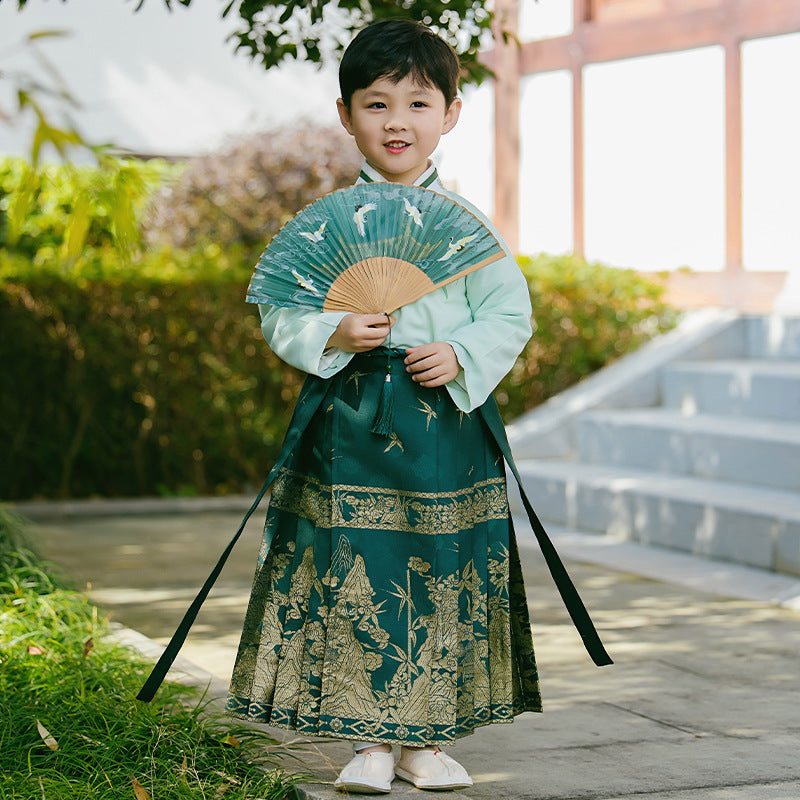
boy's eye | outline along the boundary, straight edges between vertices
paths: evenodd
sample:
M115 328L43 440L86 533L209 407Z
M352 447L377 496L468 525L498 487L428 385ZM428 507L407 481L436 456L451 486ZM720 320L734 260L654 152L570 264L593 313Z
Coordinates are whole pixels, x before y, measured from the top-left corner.
M384 109L386 107L385 103L378 101L374 101L368 105L368 108Z
M416 101L412 103L412 108L422 108L427 107L427 103L426 103L422 101Z

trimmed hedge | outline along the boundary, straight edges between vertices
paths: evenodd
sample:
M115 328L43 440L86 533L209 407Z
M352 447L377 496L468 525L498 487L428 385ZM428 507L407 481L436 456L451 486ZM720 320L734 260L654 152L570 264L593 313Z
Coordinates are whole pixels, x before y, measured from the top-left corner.
M256 308L243 303L243 285L210 281L184 284L142 279L125 282L100 282L81 285L52 275L23 283L6 283L0 291L0 349L6 390L0 396L0 437L7 447L0 463L0 496L5 498L143 495L180 492L225 493L261 481L278 449L285 423L302 378L271 354L261 336Z
M0 463L0 497L6 499L234 492L260 485L279 448L303 375L281 363L262 340L256 307L243 303L247 279L234 269L215 271L212 258L189 271L192 277L155 278L153 264L141 264L118 277L90 278L39 272L15 278L7 260L0 270L0 352L5 390L0 394L0 439L5 445ZM676 315L661 302L662 287L633 273L575 259L544 257L520 260L532 291L536 334L496 396L508 420L673 324Z
M630 269L619 269L573 256L553 256L541 254L534 257L521 256L517 259L529 285L533 310L533 335L524 352L494 394L507 422L531 409L652 338L674 327L679 313L664 302L665 284L661 275L651 279Z

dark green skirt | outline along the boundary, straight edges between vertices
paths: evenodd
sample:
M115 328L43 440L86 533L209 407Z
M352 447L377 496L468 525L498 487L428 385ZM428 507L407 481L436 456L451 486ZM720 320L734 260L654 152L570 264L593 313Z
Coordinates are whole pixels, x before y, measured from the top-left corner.
M511 721L517 713L542 710L520 561L508 509L503 458L479 413L461 413L444 389L424 389L409 379L399 357L393 357L394 431L388 439L370 432L386 368L387 354L375 351L354 357L346 369L327 381L324 400L273 483L264 537L226 707L232 715L307 734L406 744L443 744L470 733L479 725Z

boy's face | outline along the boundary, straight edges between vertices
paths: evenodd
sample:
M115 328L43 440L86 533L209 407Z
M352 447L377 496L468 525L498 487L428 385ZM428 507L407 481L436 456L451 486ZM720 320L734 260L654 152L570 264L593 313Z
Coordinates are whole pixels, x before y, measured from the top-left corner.
M410 185L427 169L430 155L434 152L441 136L456 126L462 102L457 97L447 109L443 93L436 87L418 84L409 75L396 83L388 78L379 78L367 87L354 92L349 111L340 98L337 103L341 124L354 137L358 148L369 164L381 174L387 181Z

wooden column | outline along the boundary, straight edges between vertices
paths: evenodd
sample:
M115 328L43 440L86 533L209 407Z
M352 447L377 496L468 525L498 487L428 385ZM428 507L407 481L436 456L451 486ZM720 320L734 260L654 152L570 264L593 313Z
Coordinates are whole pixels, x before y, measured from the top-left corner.
M725 270L731 275L739 275L743 269L743 246L742 231L743 223L742 196L742 108L741 63L741 39L731 32L724 40L725 58L725 147L726 181L725 185L726 207L726 256Z
M495 48L492 63L496 76L494 87L495 127L495 198L494 221L504 239L513 252L517 252L519 247L519 178L520 156L520 82L518 32L518 0L497 0L494 21Z
M585 205L584 144L583 85L583 64L577 63L572 66L571 71L572 75L573 155L573 250L576 255L583 257L585 253L585 240L584 221Z
M570 70L572 78L572 143L573 153L572 157L573 169L573 250L576 255L583 257L585 253L585 183L584 160L584 107L583 78L584 56L581 37L585 24L589 17L588 0L573 0L573 44L570 50Z

